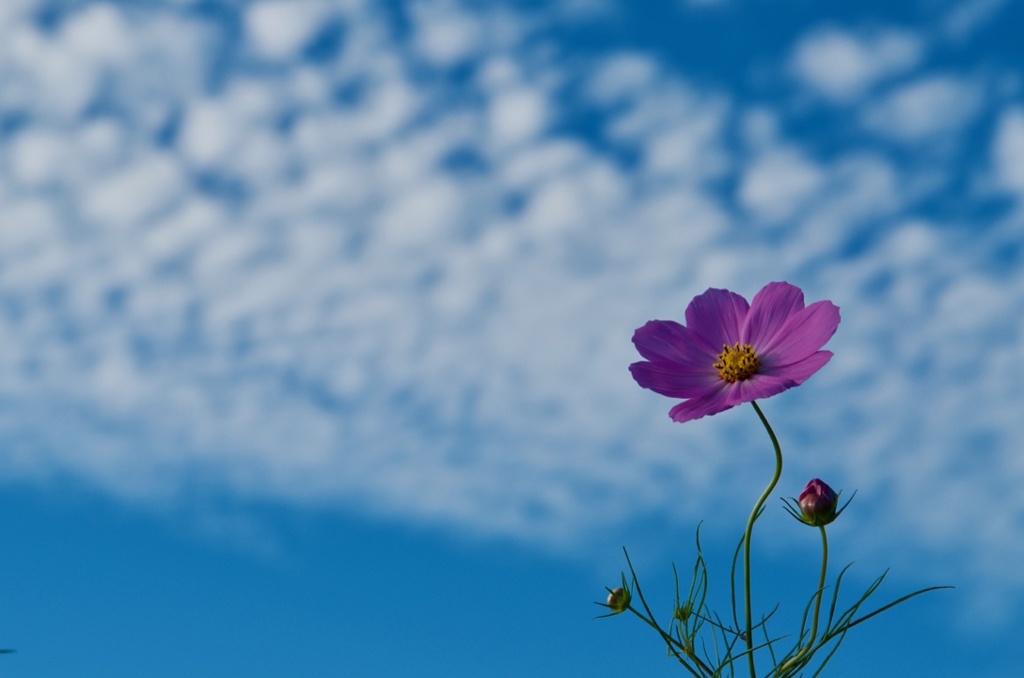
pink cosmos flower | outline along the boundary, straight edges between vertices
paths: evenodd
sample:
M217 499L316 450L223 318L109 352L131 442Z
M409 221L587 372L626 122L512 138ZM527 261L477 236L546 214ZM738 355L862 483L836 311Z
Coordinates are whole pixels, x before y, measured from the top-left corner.
M718 413L743 403L772 396L801 384L828 362L833 353L820 350L836 331L840 320L839 308L828 301L820 301L805 307L802 290L788 283L774 281L761 289L750 304L738 294L722 289L709 289L691 301L685 312L686 326L673 321L653 320L636 330L633 341L644 360L630 365L630 371L639 385L669 397L686 399L669 410L673 421L683 422Z

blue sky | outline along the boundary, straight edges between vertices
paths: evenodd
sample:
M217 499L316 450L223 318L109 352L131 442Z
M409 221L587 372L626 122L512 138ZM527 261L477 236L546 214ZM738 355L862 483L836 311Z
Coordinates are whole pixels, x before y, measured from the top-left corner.
M1010 676L1024 595L1024 422L1019 384L1024 381L1024 51L1018 38L1024 7L1009 0L840 1L752 0L503 2L330 0L180 0L121 2L6 0L0 7L0 519L8 546L0 557L0 645L19 650L1 659L16 676L248 675L445 676L680 675L652 635L631 619L592 620L605 586L616 584L628 545L651 593L671 605L671 561L688 568L696 523L721 569L771 466L771 449L750 407L679 426L665 416L672 402L637 387L628 374L633 330L651 318L680 319L689 299L711 286L751 296L769 280L787 280L843 310L830 364L801 387L763 403L787 454L779 496L795 495L815 475L858 497L832 530L834 563L852 562L861 587L891 565L880 602L933 583L958 587L909 604L853 632L830 675ZM756 536L765 608L787 593L796 609L809 594L816 542L773 503Z

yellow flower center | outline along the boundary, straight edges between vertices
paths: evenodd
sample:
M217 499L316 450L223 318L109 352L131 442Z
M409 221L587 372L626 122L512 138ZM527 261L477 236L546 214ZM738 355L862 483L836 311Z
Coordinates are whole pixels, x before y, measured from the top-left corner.
M741 344L737 342L734 346L723 345L723 351L717 356L718 360L713 365L718 371L724 381L731 383L748 379L759 371L760 365L759 357L750 344Z

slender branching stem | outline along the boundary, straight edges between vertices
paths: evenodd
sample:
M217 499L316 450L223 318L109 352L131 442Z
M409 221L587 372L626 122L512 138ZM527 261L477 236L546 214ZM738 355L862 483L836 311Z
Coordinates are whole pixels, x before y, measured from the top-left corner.
M748 662L751 678L756 678L756 670L754 657L751 584L751 540L754 524L764 504L774 489L780 478L783 464L783 459L780 445L772 428L755 400L750 402L768 433L774 447L776 462L776 468L771 481L755 504L748 520L744 537L744 580L746 641Z

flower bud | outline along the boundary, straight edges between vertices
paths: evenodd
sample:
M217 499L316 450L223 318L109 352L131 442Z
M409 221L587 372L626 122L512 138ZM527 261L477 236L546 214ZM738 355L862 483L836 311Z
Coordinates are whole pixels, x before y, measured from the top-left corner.
M674 618L679 621L685 623L688 621L693 611L693 606L691 602L688 601L681 606L677 606L674 612Z
M819 479L812 479L806 486L799 496L798 502L802 515L802 520L811 526L823 526L832 522L838 516L838 494L828 485Z
M614 614L618 614L627 610L630 606L631 600L631 596L630 592L622 587L618 587L609 592L606 605Z

